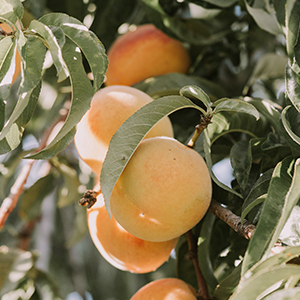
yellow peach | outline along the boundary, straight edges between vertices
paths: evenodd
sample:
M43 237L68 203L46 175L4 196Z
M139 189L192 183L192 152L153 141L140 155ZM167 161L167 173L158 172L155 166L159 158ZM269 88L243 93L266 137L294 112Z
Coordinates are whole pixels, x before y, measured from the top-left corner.
M196 290L191 286L180 279L174 278L162 278L164 279L159 279L151 282L147 284L141 288L132 296L130 300L197 300L197 295Z
M117 38L109 49L107 53L109 64L106 75L105 86L120 84L130 86L149 77L162 75L174 72L183 73L187 73L190 66L190 58L188 52L181 42L167 35L150 23L136 27L138 28L134 31L129 31Z
M77 126L77 131L74 140L79 155L86 164L88 164L95 174L100 175L101 168L106 155L111 138L125 120L140 108L153 100L149 95L135 88L126 86L111 86L100 89L93 97L90 108L84 116ZM149 131L145 138L156 136L173 136L173 130L172 125L168 117L164 117Z
M152 241L166 241L184 234L199 222L205 214L211 201L212 191L211 178L205 162L199 153L171 137L154 137L141 141L118 180L112 192L110 200L111 212L119 223L130 233L142 239Z
M105 207L103 196L101 193L97 198L97 202L91 208L87 210L87 218L90 235L95 245L101 254L110 264L119 269L136 273L145 273L154 271L169 259L170 254L172 250L176 245L178 239L174 239L164 242L151 242L142 240L132 235L117 223L113 216L110 218Z
M13 84L17 78L20 74L21 70L21 59L20 55L18 51L16 51L15 60L15 68L13 77L12 82ZM10 33L11 32L11 28L5 23L1 23L0 26L0 28L6 32L6 33Z

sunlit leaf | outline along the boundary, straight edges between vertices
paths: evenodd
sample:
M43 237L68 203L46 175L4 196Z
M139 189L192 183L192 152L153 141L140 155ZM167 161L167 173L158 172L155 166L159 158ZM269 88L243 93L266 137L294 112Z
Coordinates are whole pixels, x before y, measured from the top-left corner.
M67 38L63 50L63 56L70 73L72 88L72 102L70 110L66 120L62 128L49 145L39 152L29 157L29 158L40 159L48 159L53 157L67 147L74 137L76 130L76 125L88 109L94 93L92 86L84 70L81 59L81 53L77 51L77 45Z
M13 23L16 23L19 18L20 21L22 17L24 12L24 8L20 0L0 0L0 16L8 20Z
M267 197L264 202L264 205L254 234L250 241L245 257L243 261L243 266L242 270L243 274L256 263L265 256L269 254L286 222L293 208L299 199L300 187L300 159L297 160L292 157L287 157L276 166L271 179Z
M291 265L279 265L281 266L271 267L263 270L257 273L252 276L242 284L239 285L237 290L234 293L229 299L232 300L237 300L241 299L246 300L251 300L255 299L265 291L277 283L284 281L288 279L294 275L299 275L299 266ZM273 290L269 290L270 293Z
M17 103L9 119L6 123L0 134L0 153L3 154L8 152L16 148L20 144L25 127L31 118L34 112L38 99L40 92L41 86L41 82L36 87L27 93L21 94Z
M57 74L61 77L59 79L60 81L64 79L69 75L68 70L65 61L64 61L61 47L61 43L59 42L54 34L50 28L44 24L36 20L33 20L30 24L28 30L34 32L32 33L37 33L42 36L46 43L46 45L49 49L52 56L53 62L57 70Z
M199 101L199 100L204 104L206 108L209 108L211 105L212 104L210 99L208 95L205 92L205 91L197 86L193 85L194 86L189 85L182 88L181 87L180 93L181 95L186 97L190 99L194 99Z
M15 44L12 39L11 37L6 37L1 40L0 41L0 82L2 86L1 80L2 81L10 67L12 58L13 58L14 53L15 49Z
M277 291L268 296L263 299L265 300L298 300L300 297L300 287L294 287L296 288L291 288Z
M38 37L32 37L28 36L26 44L22 47L22 51L21 55L23 60L23 72L22 80L20 84L20 88L18 93L21 94L27 92L33 88L41 81L42 77L42 70L45 57L46 53L46 48L43 43Z
M287 65L286 72L286 91L289 98L293 105L297 110L300 114L300 85L296 79L298 75L295 73L289 65Z
M110 214L110 199L111 193L119 177L138 145L150 129L162 118L180 109L187 108L193 108L200 109L195 104L185 97L177 96L166 96L151 102L140 109L124 122L112 138L109 147L105 160L102 167L100 180L101 184L101 188L104 196L107 210Z
M33 258L31 252L27 251L23 251L19 249L11 249L6 246L2 245L0 248L0 266L1 264L0 273L0 295L1 297L6 293L16 288L19 283L26 275L33 265Z
M84 24L76 19L65 14L57 13L52 13L45 15L38 20L43 23L43 24L57 26L61 28L65 35L77 45L82 52L86 58L90 66L91 70L93 74L94 86L94 91L97 91L102 85L108 64L108 61L106 56L104 47L101 42L96 36L93 32L89 31Z

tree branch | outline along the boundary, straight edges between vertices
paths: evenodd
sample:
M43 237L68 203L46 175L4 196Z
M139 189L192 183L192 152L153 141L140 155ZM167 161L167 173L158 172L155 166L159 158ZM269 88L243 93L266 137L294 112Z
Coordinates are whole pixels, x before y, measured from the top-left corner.
M255 230L255 225L251 224L249 221L245 220L241 223L241 218L225 207L220 204L216 200L212 199L209 209L211 212L222 220L238 233L240 235L249 240L252 237Z

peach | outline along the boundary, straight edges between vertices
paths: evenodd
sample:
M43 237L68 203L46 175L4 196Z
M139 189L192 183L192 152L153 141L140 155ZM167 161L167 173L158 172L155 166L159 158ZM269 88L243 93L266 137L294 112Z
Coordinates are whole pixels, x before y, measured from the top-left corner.
M15 60L15 68L13 77L12 82L13 84L17 78L20 74L21 70L21 59L20 55L18 51L16 51ZM6 32L6 33L10 33L11 32L11 28L5 23L1 23L0 26L0 28Z
M112 44L107 53L109 64L106 75L106 86L120 84L130 86L149 77L162 75L174 72L187 73L190 66L190 57L188 52L180 41L172 38L161 31L151 24L146 24L137 27L136 31L129 31L122 35Z
M141 142L132 156L113 189L110 200L111 212L119 223L130 233L142 239L152 241L165 241L179 236L191 229L200 221L205 214L211 201L212 191L211 178L205 162L199 153L171 137L152 137Z
M151 282L147 284L137 291L130 300L197 300L197 294L195 289L191 286L180 279L174 278L162 278L164 279L159 279Z
M169 259L170 254L172 250L176 245L178 239L174 239L164 242L151 242L142 240L132 235L117 223L113 216L110 218L105 207L103 196L101 193L97 198L97 201L94 206L87 210L87 216L90 235L95 245L101 254L110 264L119 269L129 271L135 273L145 273L154 271Z
M140 108L153 100L149 95L133 87L115 85L101 89L93 97L90 108L84 116L77 126L77 132L74 139L77 150L79 155L86 164L89 165L93 172L99 175L106 155L111 138L124 121ZM173 136L173 129L169 117L164 117L149 131L145 138L156 136Z

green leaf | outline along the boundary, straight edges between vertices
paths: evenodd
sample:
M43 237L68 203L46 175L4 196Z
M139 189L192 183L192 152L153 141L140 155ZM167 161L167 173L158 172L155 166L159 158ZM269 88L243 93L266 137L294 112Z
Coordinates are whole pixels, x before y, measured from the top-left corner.
M242 140L233 145L231 149L230 154L230 162L233 169L233 175L242 189L245 189L247 184L252 164L252 157L251 146L249 142L245 140Z
M244 0L247 9L249 13L253 18L259 27L264 30L274 35L278 35L281 34L281 29L278 23L275 12L274 7L268 2L270 1L263 1L264 3L264 7L260 7L261 3L259 3L258 7L253 6L249 5L247 0ZM260 1L253 1L255 2L255 4Z
M207 107L205 108L209 108L212 104L209 97L204 91L204 90L197 86L193 85L189 85L182 88L181 87L180 93L181 95L193 100L194 99L199 101L199 100Z
M200 235L199 234L197 245L198 243L197 251L198 259L200 268L202 272L208 287L209 293L212 294L218 284L217 280L214 275L214 271L211 259L211 253L210 248L211 240L213 232L213 227L215 220L215 216L209 211L204 218L201 228Z
M10 37L6 37L1 40L0 41L0 85L7 84L7 82L6 82L2 83L3 78L4 78L8 71L11 65L11 62L16 48L12 38ZM13 72L11 72L10 80L7 81L11 82L13 76Z
M28 31L31 31L32 33L36 33L38 34L44 39L46 47L49 48L50 52L52 56L53 62L57 70L57 74L60 76L59 81L61 81L67 77L68 77L69 73L65 62L63 58L61 46L62 46L62 43L58 41L56 37L50 28L44 24L36 20L33 20L30 24Z
M279 265L281 266L271 267L255 274L242 284L239 284L238 289L234 293L229 299L232 300L241 300L239 299L247 300L251 300L255 299L265 291L267 290L269 293L273 290L268 290L268 289L277 283L288 280L291 276L295 275L299 275L299 266L291 265ZM273 288L276 289L276 287Z
M192 0L194 1L189 1L200 5L203 3L201 2L205 2L216 6L223 7L221 8L229 7L236 3L237 2L239 1L235 0L206 0L202 1L196 0Z
M237 99L229 99L226 98L218 100L212 105L215 107L214 113L216 114L220 112L226 111L235 112L240 112L249 114L253 116L258 120L259 118L259 113L255 107L251 104L243 100Z
M23 72L19 90L18 93L21 94L29 91L35 87L42 79L42 71L45 57L46 53L46 48L41 40L36 37L28 36L26 44L22 47L22 51L21 55L23 62Z
M0 295L1 297L6 293L16 288L21 280L25 277L28 271L32 268L33 264L33 258L31 252L27 251L23 251L19 249L11 249L4 245L0 247L0 266L1 264L0 273Z
M13 23L15 23L18 21L16 20L21 20L24 12L24 9L22 4L21 1L17 0L0 0L0 14L1 18L4 18L8 20Z
M287 65L286 70L286 91L289 98L293 105L297 110L300 114L300 89L299 78L298 76L292 69L289 65Z
M28 221L36 219L40 215L40 211L42 202L46 196L52 192L54 188L54 177L51 173L37 180L32 186L25 190L25 191L20 202L19 214L24 220Z
M0 134L0 154L3 154L13 150L20 144L21 140L25 127L31 118L34 112L38 99L40 93L41 85L41 81L36 87L27 93L20 95L19 99L9 119L6 123Z
M87 60L90 66L93 75L94 85L94 92L98 91L102 85L108 64L108 61L106 56L104 47L100 41L93 32L89 31L84 24L76 19L65 14L57 13L51 13L44 16L38 20L46 25L51 26L49 25L58 26L63 31L65 35L77 45L83 53Z
M110 214L110 197L113 189L119 177L138 145L150 129L162 118L180 109L187 108L193 108L200 109L195 104L185 97L179 96L166 96L151 102L140 109L125 121L111 139L108 151L102 167L100 180L101 184L101 188L104 196L107 210Z
M72 101L70 110L64 125L48 146L39 152L26 158L41 159L49 159L55 156L64 149L65 149L72 140L76 131L76 125L88 109L94 93L91 83L87 76L83 67L81 53L77 51L78 47L67 37L63 49L63 56L70 73L72 89Z
M268 296L263 299L265 300L299 300L300 298L300 287L296 287L294 288L286 289L277 291Z
M299 199L300 187L300 159L297 160L292 157L287 157L277 165L273 173L268 192L267 198L265 199L263 208L253 236L251 239L243 261L242 273L244 274L251 267L265 256L269 254L286 222L293 208Z
M295 110L296 109L292 106L286 106L281 115L281 119L280 119L282 127L282 132L285 138L291 147L300 152L300 137L299 135L295 133L295 129L299 131L299 127L300 117L299 112Z

